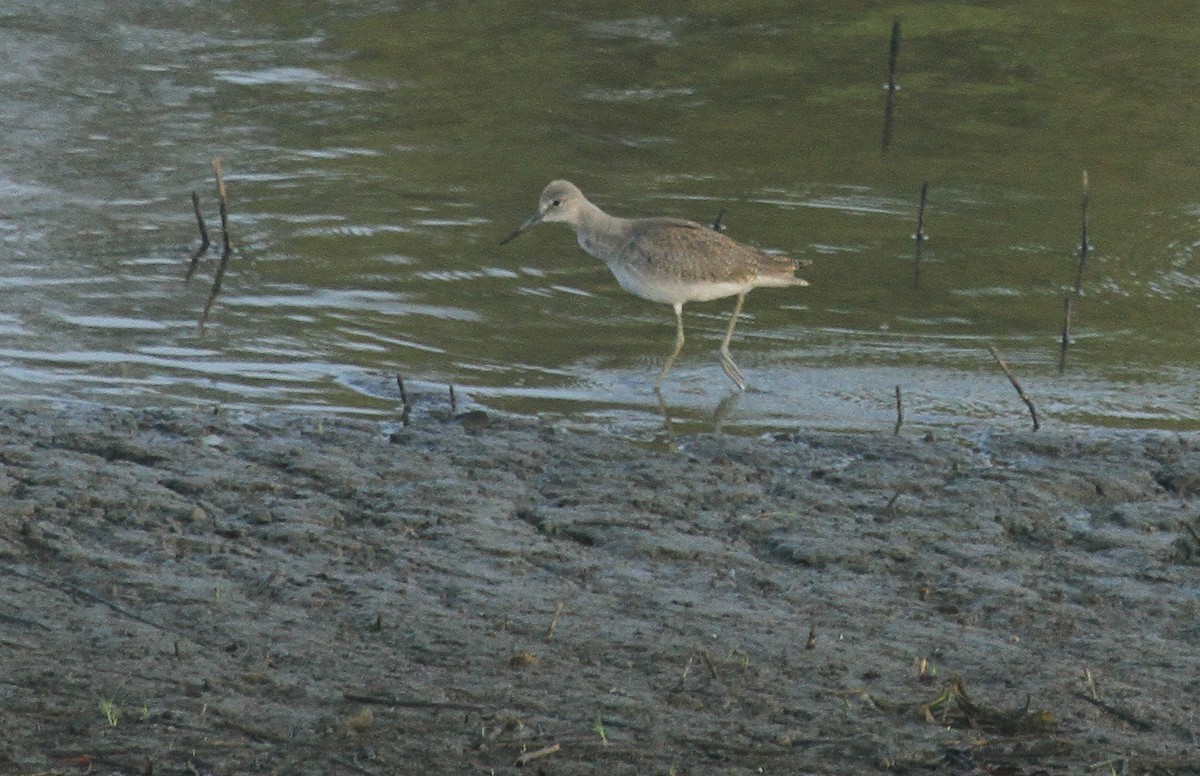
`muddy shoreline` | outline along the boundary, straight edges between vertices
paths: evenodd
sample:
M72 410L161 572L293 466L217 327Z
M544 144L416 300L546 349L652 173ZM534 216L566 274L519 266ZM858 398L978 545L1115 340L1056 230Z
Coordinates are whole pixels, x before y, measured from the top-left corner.
M0 773L640 773L1109 773L1200 773L1200 434L943 432L924 437L797 432L754 439L712 435L681 438L673 449L475 414L459 419L416 418L410 426L326 417L43 407L0 412L0 715Z

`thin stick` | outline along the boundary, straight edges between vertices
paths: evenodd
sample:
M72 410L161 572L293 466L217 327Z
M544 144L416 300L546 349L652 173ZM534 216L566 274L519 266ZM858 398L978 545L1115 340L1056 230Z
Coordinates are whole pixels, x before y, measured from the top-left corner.
M687 678L690 673L694 660L695 654L695 650L689 655L681 676L674 690L679 691L684 688Z
M896 420L894 428L894 435L899 435L904 417L902 399L901 387L898 383L895 387Z
M375 695L343 692L342 697L343 702L375 705L392 706L404 708L415 708L441 710L458 710L472 712L480 712L484 710L483 706L473 704L429 701L415 698L406 698L394 696Z
M888 67L887 96L885 107L884 126L881 147L883 154L888 151L892 137L895 96L898 86L895 81L901 33L900 19L895 17L892 26Z
M1120 708L1080 692L1072 692L1073 695L1097 707L1123 721L1142 731L1151 731L1155 726L1150 722Z
M189 282L198 267L199 259L208 249L210 245L210 239L200 207L199 197L196 191L192 191L191 196L193 207L199 230L201 241L199 245L190 255L190 262L184 278L185 282Z
M409 403L404 383L403 378L398 372L396 375L396 379L401 400L404 407L408 407Z
M1072 295L1064 295L1064 307L1058 370L1060 374L1065 371L1070 340L1071 319L1073 300Z
M452 414L456 413L457 407L457 402L455 390L453 384L449 384L449 398L451 415Z
M547 756L559 751L560 747L560 743L556 743L533 751L527 752L517 757L514 763L515 766L521 767L536 759Z
M216 157L212 163L218 191L220 220L222 232L223 248L221 258L214 279L212 288L203 310L199 326L202 337L205 330L205 325L213 305L221 289L225 272L232 252L228 224L228 204L227 193L223 177L220 159Z
M914 284L919 287L921 281L923 242L929 238L924 231L924 216L927 200L928 182L923 182L921 187L918 211L916 231L913 237L915 244L914 275Z
M1089 203L1088 184L1088 175L1085 169L1082 175L1083 194L1081 202L1081 240L1079 250L1079 255L1074 290L1076 296L1082 296L1082 276L1090 248L1088 237L1088 207Z
M1017 392L1018 395L1028 408L1032 418L1033 426L1033 430L1037 431L1040 427L1036 409L1033 403L1026 394L1021 385L993 345L989 343L987 347L989 351L1006 376Z
M402 405L401 422L403 426L407 426L410 420L411 406L406 391L403 378L398 372L396 378L397 383Z

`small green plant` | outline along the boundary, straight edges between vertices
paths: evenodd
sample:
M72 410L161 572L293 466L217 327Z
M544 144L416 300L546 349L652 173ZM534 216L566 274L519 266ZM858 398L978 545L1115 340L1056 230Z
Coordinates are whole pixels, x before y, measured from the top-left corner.
M101 698L99 701L99 706L102 713L109 724L114 727L118 724L120 717L120 711L118 707L113 701Z
M598 736L604 745L608 744L607 734L603 725L601 717L597 715L595 722L593 726L593 730Z

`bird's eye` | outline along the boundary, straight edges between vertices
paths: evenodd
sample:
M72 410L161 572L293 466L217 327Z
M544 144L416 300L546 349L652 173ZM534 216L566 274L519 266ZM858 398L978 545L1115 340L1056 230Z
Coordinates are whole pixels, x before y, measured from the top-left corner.
M561 205L561 201L562 200L556 199L552 201L551 206L553 207L557 207Z

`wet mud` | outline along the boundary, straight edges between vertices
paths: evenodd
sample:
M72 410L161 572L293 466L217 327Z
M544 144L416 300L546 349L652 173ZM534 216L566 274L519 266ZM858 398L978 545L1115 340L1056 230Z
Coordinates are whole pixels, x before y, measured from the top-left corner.
M410 425L294 415L39 408L0 412L0 772L25 774L464 773L626 774L877 773L1200 773L1200 436L1159 433L946 431L926 436L787 432L754 439L702 434L667 447L470 413L458 418L415 417Z

